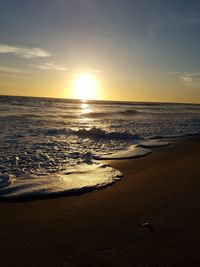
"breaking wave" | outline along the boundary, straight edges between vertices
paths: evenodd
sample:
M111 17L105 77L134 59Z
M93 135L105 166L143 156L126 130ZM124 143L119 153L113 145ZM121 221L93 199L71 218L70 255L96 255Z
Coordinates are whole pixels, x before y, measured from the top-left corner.
M134 135L127 132L108 132L104 130L99 128L93 127L93 128L86 130L88 129L81 129L77 130L65 129L66 128L60 129L48 129L45 133L45 134L50 135L75 135L83 138L102 139L113 139L124 140L139 139L140 137L140 136L136 134ZM41 131L43 131L42 128Z
M111 112L110 111L106 112L90 112L82 115L85 117L90 118L98 118L114 116L127 115L125 116L130 115L135 115L140 114L140 112L136 110L132 109L127 109L129 110L118 110Z

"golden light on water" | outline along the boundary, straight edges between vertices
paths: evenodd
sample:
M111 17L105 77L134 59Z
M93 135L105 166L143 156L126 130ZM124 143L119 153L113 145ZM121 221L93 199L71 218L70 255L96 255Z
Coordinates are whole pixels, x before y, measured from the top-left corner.
M95 76L91 74L87 73L83 73L83 74L76 75L72 87L73 93L72 91L73 97L74 98L84 100L94 100L98 97L98 93L97 82Z
M89 104L85 103L82 103L81 106L81 110L82 114L88 114L92 112L91 108L90 108Z

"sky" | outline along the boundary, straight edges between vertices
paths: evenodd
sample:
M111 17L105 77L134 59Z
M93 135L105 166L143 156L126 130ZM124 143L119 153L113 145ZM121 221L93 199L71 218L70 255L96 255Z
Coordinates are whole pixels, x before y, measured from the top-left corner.
M110 100L200 103L200 1L170 0L74 0L0 0L0 95L19 95L68 98L74 98L73 89L73 81L80 73L91 73L95 78L98 90L97 99Z

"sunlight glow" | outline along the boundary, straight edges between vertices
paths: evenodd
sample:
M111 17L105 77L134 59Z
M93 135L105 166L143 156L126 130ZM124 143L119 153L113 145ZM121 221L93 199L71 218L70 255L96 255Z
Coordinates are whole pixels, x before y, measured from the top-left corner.
M85 115L86 114L88 114L92 112L92 110L89 105L90 104L84 103L82 103L81 106L81 113Z
M84 100L92 100L97 98L97 83L95 78L94 75L85 73L83 74L81 74L77 75L74 81L72 91L73 89L73 94L74 98Z

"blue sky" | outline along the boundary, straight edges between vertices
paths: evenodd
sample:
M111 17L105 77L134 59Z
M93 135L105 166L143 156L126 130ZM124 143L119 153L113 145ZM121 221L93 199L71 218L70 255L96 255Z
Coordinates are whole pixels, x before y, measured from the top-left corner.
M97 73L97 78L101 84L101 93L99 98L121 100L200 102L200 55L199 51L200 43L200 1L158 1L112 0L108 1L102 0L38 0L32 1L28 0L8 1L1 0L0 21L0 94L36 95L41 96L64 97L70 97L70 90L68 83L72 74L79 71L88 71Z

